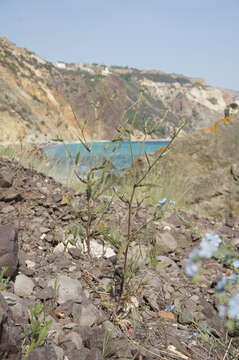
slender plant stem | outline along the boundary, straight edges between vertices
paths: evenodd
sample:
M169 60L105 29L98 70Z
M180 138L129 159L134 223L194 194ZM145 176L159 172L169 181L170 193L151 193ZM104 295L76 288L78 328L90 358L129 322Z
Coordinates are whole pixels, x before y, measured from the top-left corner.
M131 229L132 223L131 225L132 219L132 206L135 194L136 188L136 187L134 184L132 191L130 199L128 203L128 214L127 233L127 242L126 247L124 253L124 261L122 278L120 292L120 296L122 297L124 293L125 283L126 274L127 270L128 262L128 254L129 248L131 241Z
M90 200L91 199L87 198L87 220L86 231L86 235L87 251L87 252L89 256L91 252L90 245L90 232L91 220L92 216L91 211Z
M128 265L128 255L129 249L132 239L132 207L136 191L138 187L142 186L142 183L148 175L152 169L157 163L169 150L182 128L183 128L184 124L182 124L177 130L168 144L164 148L160 153L158 157L150 164L148 164L148 168L145 172L140 178L140 179L133 184L133 186L130 198L128 202L128 212L127 233L127 242L126 247L124 253L124 259L123 270L120 289L120 297L122 298L124 294L125 290L125 284Z

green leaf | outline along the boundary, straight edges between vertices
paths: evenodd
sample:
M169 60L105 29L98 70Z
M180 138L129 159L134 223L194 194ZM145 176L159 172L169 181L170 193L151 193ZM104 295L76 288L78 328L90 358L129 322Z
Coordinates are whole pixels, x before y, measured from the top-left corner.
M117 137L113 139L112 138L111 142L119 142L123 141L123 137Z
M137 186L140 187L151 187L149 188L156 187L160 187L160 185L156 184L149 183L147 184L142 184Z
M42 344L45 340L47 336L48 332L49 329L52 323L52 320L48 320L50 321L46 321L44 325L40 330L38 338L37 343L38 346Z
M79 151L76 155L75 160L75 165L78 165L80 160L80 153Z
M101 213L106 209L108 205L106 204L102 204L100 205L95 207L94 210L95 213Z

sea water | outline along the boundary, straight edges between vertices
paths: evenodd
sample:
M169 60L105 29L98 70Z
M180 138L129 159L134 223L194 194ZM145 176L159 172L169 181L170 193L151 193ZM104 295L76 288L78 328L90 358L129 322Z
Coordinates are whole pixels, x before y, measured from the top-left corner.
M161 147L167 145L168 141L148 141L144 142L138 141L129 142L125 141L121 142L98 142L96 141L87 143L86 144L90 151L88 151L84 145L80 143L60 144L55 144L49 145L43 148L50 160L58 161L59 163L66 163L66 162L74 164L76 157L78 157L80 169L84 172L93 167L98 166L106 160L110 162L115 169L124 169L129 167L132 165L132 161L137 158L154 152Z

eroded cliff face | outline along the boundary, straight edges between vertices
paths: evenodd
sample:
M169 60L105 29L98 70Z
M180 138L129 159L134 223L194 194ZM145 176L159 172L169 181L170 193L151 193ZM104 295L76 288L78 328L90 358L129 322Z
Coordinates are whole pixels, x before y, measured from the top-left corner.
M211 87L201 80L174 74L167 74L157 71L141 71L134 69L115 67L108 68L102 65L62 64L64 63L53 64L42 59L30 51L17 47L5 38L0 38L0 141L24 141L43 142L60 138L66 140L77 140L83 131L87 140L111 139L115 136L117 127L127 120L132 131L132 138L142 139L145 127L158 128L153 137L158 138L166 138L174 127L183 119L186 123L184 128L185 132L208 126L214 121L222 117L225 106L239 96L239 92ZM140 102L137 101L140 96L142 88L144 93Z
M54 88L49 86L49 81L55 70L53 66L32 53L24 49L18 48L5 39L0 39L0 46L0 137L1 141L15 141L20 140L44 142L47 139L52 139L61 134L67 139L74 138L76 126L74 117L68 102L61 93Z

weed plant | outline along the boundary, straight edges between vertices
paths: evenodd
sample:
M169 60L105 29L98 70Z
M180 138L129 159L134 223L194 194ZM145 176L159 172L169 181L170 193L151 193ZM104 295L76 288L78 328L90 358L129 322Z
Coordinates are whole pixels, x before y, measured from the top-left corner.
M25 359L28 359L29 356L32 351L43 344L47 338L48 332L52 323L52 321L50 320L46 320L45 317L44 309L43 305L37 303L31 308L30 313L30 315L29 324L23 326L23 331L24 331L26 347L25 350Z
M135 215L135 211L139 211L145 198L137 202L137 195L144 189L150 190L155 184L146 182L155 167L170 149L182 128L184 124L181 124L177 130L175 130L168 144L159 151L157 156L151 159L145 152L144 160L146 165L141 170L134 161L132 141L134 125L137 121L137 113L145 92L141 90L136 100L125 110L116 130L116 134L112 141L116 146L122 141L127 141L129 145L132 166L130 182L128 184L127 192L115 186L110 187L113 192L108 202L98 205L103 194L110 190L107 181L109 170L107 162L102 162L97 166L90 168L86 173L82 173L76 168L80 166L81 156L79 152L73 160L71 154L69 154L70 162L74 161L76 167L75 174L79 181L84 187L86 205L83 210L83 214L79 217L78 226L80 236L84 239L88 255L91 255L91 243L92 239L100 238L104 243L109 242L114 246L117 253L123 257L123 267L118 291L119 299L123 300L132 294L134 275L136 268L129 257L129 249L132 243L137 237L151 222L161 218L162 214L162 206L157 206L153 215L150 219L146 219L138 229L133 228L133 219ZM122 205L127 208L127 217L126 224L123 225L126 230L126 235L119 238L112 235L111 230L105 223L105 218L114 196L118 198ZM91 154L91 149L86 140L85 133L86 123L80 127L80 136L79 140L89 154ZM144 141L150 136L154 134L156 130L152 125L151 121L146 121L144 131ZM97 102L92 101L91 104L93 108L95 116L95 121L98 122L102 113L101 105ZM108 106L113 107L114 96L107 98L105 102ZM79 124L76 114L73 112L77 123ZM166 111L165 117L168 115Z

